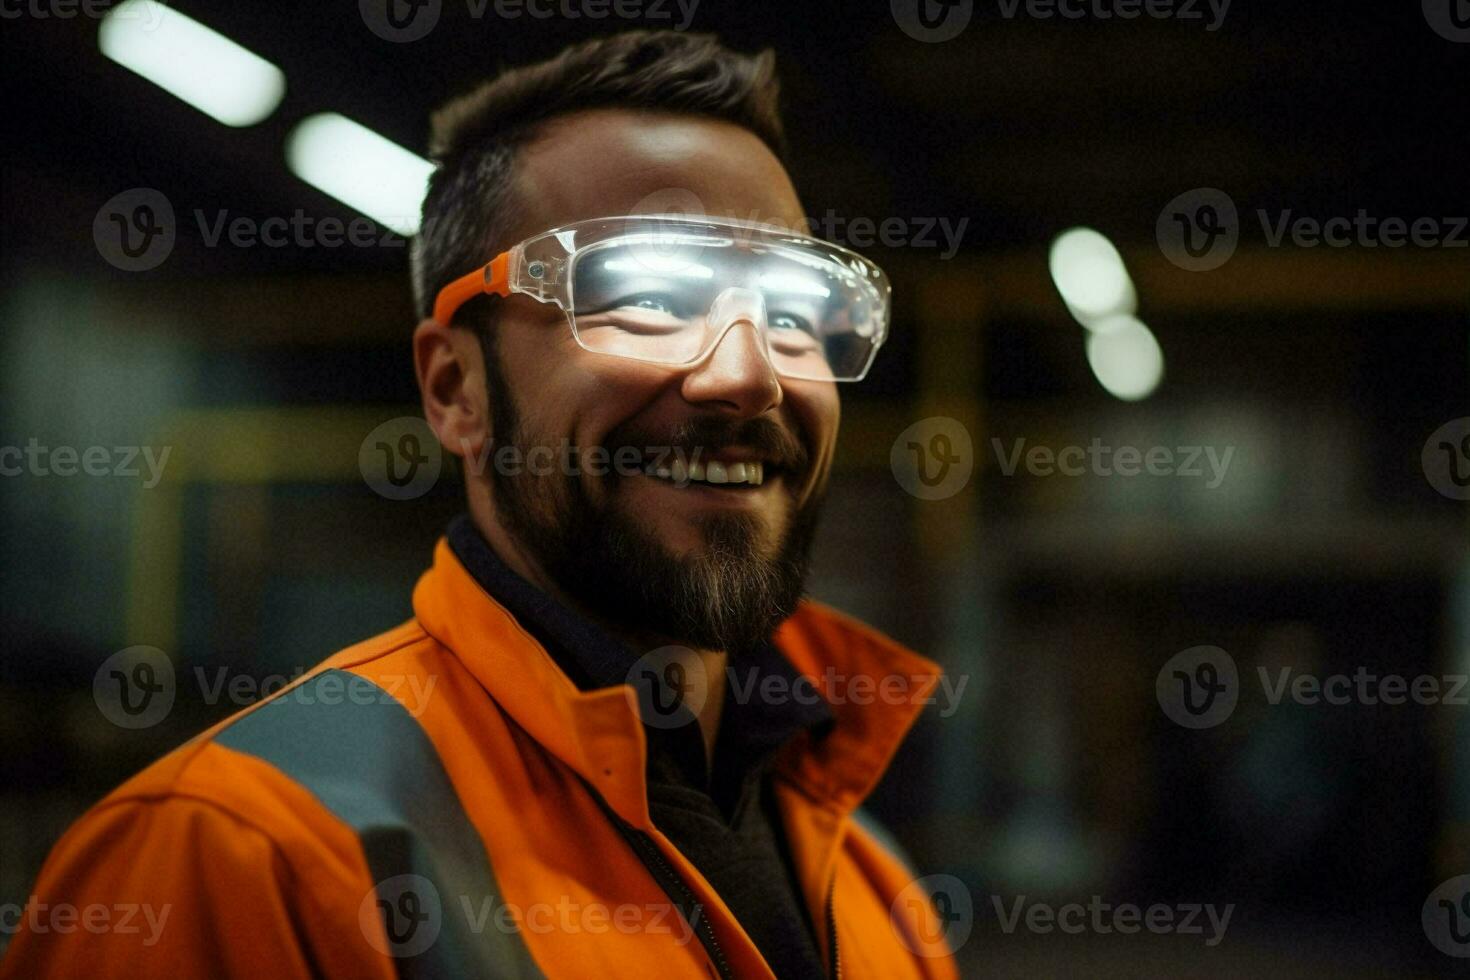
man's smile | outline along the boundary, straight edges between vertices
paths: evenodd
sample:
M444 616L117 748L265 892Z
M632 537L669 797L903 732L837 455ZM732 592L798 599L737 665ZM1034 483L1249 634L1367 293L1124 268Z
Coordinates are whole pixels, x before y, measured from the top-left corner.
M650 507L680 509L692 505L697 508L714 507L731 507L741 509L769 509L780 496L784 484L781 475L767 471L762 463L686 462L679 460L631 477L633 484L650 487L658 502Z
M692 459L687 462L681 458L677 458L665 465L650 466L646 471L648 475L683 486L692 483L734 487L749 486L754 487L763 485L766 465L763 461L726 461L715 459L704 461Z

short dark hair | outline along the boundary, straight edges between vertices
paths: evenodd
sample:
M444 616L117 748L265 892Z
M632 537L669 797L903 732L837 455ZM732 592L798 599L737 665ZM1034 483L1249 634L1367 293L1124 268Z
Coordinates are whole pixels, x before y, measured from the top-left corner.
M780 159L785 157L785 140L778 107L779 86L772 50L749 56L726 49L714 35L664 31L629 31L576 44L549 60L510 70L442 106L432 117L430 154L435 166L423 206L421 226L413 248L412 271L416 305L422 318L431 315L434 298L445 284L488 261L497 242L514 218L513 174L517 150L536 137L540 125L553 118L592 108L640 108L692 114L733 122L760 137Z

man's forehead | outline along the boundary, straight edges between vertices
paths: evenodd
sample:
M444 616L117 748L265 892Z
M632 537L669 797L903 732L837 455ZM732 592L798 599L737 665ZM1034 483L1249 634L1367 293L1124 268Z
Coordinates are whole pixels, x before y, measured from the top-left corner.
M651 111L600 108L554 119L518 154L516 168L517 191L516 226L507 245L549 228L591 218L634 213L690 212L804 228L803 211L785 168L760 138L741 126L715 119Z

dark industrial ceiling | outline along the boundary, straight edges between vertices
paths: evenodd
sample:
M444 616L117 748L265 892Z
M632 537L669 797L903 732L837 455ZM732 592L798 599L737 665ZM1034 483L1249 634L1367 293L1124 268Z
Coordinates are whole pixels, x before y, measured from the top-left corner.
M901 32L884 0L755 4L738 0L699 0L692 23L742 48L775 47L783 75L795 174L811 214L969 218L964 247L984 251L1040 245L1069 224L1092 224L1123 244L1148 238L1161 205L1183 189L1223 187L1243 205L1324 214L1446 215L1467 209L1466 160L1470 158L1470 44L1451 43L1430 29L1417 4L1333 5L1235 0L1217 31L1204 21L1005 18L997 1L977 4L974 19L960 38L924 44ZM437 104L502 66L550 55L568 42L619 26L660 26L657 21L498 18L492 6L476 19L467 0L445 0L437 27L419 42L390 44L368 29L355 3L271 4L181 0L175 6L284 68L286 100L265 123L241 130L225 127L98 54L96 19L24 16L6 21L0 71L8 103L3 178L5 270L98 266L89 229L100 203L129 186L159 187L181 208L259 217L294 212L351 217L350 210L289 174L281 152L285 135L300 118L326 109L341 112L423 154L427 113ZM264 272L282 268L383 271L404 263L402 254L376 249L203 249L182 221L177 255L166 275Z

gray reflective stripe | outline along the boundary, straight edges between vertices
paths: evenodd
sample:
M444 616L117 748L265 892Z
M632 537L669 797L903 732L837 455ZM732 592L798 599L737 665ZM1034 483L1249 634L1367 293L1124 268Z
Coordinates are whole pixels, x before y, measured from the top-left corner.
M419 724L398 701L367 679L345 671L327 670L235 722L215 737L219 744L267 761L312 793L330 812L357 832L378 891L375 900L390 937L390 949L401 977L541 978L541 974L517 933L503 930L502 906L483 844L466 816L435 749Z

